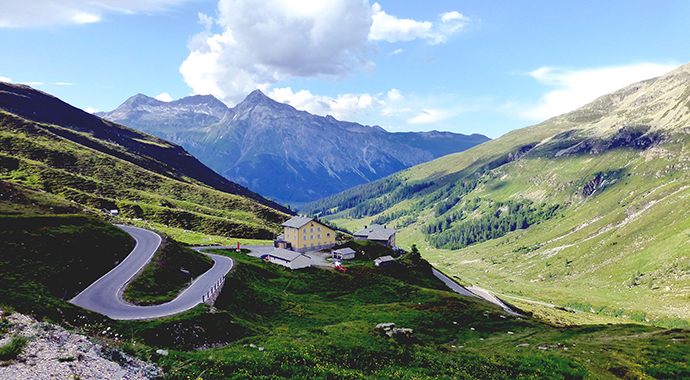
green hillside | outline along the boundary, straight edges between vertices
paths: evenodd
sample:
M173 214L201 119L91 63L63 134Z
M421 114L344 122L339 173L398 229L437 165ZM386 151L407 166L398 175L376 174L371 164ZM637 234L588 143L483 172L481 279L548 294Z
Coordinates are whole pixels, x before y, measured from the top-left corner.
M57 322L104 344L104 356L122 361L121 350L162 366L167 380L199 379L213 380L258 378L279 379L618 379L679 379L690 375L686 358L690 340L686 329L667 330L645 325L596 325L584 327L556 327L527 316L508 315L491 303L442 290L446 287L428 273L428 265L405 255L388 268L375 268L370 260L347 264L347 272L316 268L294 271L233 251L214 251L234 258L236 266L226 277L225 285L214 307L203 305L176 316L147 321L114 321L66 302L65 295L80 290L128 252L132 242L121 230L94 218L80 216L1 217L0 244L11 249L0 250L0 310L30 313L39 319ZM375 327L382 323L394 323L396 328L412 329L390 337ZM0 339L8 333L8 328L0 331Z
M518 130L464 152L444 157L306 206L302 212L324 216L342 226L353 229L372 223L382 223L399 229L398 244L404 247L414 243L421 248L424 257L444 271L501 293L628 319L658 323L686 324L690 314L687 298L690 290L690 256L687 252L690 239L690 222L688 218L690 187L687 140L690 127L690 65L685 65L665 76L632 85L598 99L585 107L534 126Z
M236 184L226 180L199 162L180 147L161 139L98 118L68 105L51 96L27 87L2 83L0 90L0 186L9 191L0 193L0 211L4 214L98 213L102 210L118 209L120 217L143 220L159 224L218 236L272 239L282 222L288 218L290 211Z

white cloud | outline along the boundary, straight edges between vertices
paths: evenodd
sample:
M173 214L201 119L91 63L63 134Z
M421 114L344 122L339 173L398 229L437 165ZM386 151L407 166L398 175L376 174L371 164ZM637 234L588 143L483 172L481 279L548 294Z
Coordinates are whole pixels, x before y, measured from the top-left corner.
M370 7L369 0L219 0L218 15L215 19L201 13L198 20L205 30L192 38L189 43L190 54L179 69L185 80L196 94L211 94L231 105L238 103L251 91L258 89L268 93L272 87L292 78L310 78L340 80L360 70L370 74L377 70L373 58L378 52L375 41L404 41L422 38L433 44L444 42L452 34L461 29L468 19L457 12L442 13L436 22L400 19L383 12L377 3ZM401 54L401 48L391 54Z
M373 40L385 40L389 42L405 41L409 41L420 38L423 38L430 33L433 25L430 21L422 22L409 19L400 19L394 16L386 14L381 8L379 4L375 3L372 8L374 12L373 19L373 24L370 33L369 38Z
M518 112L520 117L529 120L541 121L576 109L594 100L600 96L610 93L636 82L666 74L678 66L677 64L640 63L631 65L574 70L569 70L550 67L543 67L531 72L531 76L541 83L556 88L542 97L537 105L530 107L525 111Z
M450 118L455 115L447 110L431 109L423 109L414 117L408 120L408 124L430 124L445 120Z
M22 82L23 85L32 86L40 86L44 84L43 82Z
M0 76L0 81L5 82L11 83L12 81L11 79L6 77Z
M256 89L266 92L270 87L293 77L340 79L359 69L371 72L375 70L375 65L370 57L375 53L375 46L367 40L372 21L371 10L366 0L318 0L300 1L278 0L219 0L219 15L215 23L223 29L220 33L213 33L208 29L193 38L189 45L191 53L179 69L187 84L198 94L211 94L230 104L239 102L250 92ZM207 18L201 17L202 23L209 25Z
M384 106L385 102L369 94L348 94L340 95L336 98L311 94L311 91L303 90L294 93L290 87L273 89L268 95L275 100L280 102L289 104L298 109L306 111L315 114L324 116L329 114L339 120L352 120L357 116L377 108Z
M401 19L388 14L381 10L381 6L376 2L372 7L374 13L373 18L373 24L370 31L369 38L373 40L384 40L389 42L410 41L417 39L426 39L431 44L437 44L446 42L448 37L462 29L462 27L468 23L470 19L455 11L444 13L439 16L439 22L434 23L429 21L417 21L409 19Z
M173 98L167 93L163 93L159 95L154 98L156 99L163 102L169 102L173 101Z
M7 0L0 0L0 28L41 27L56 25L85 24L98 22L102 20L104 14L112 12L121 13L132 13L158 11L187 0L58 0L33 0L29 1Z
M388 98L393 101L399 100L403 98L403 96L399 90L395 89L391 89L387 94Z
M398 49L397 49L389 54L391 56L399 54L404 52L404 50L400 48Z
M87 107L84 111L88 113L93 114L99 112L99 110L92 107Z
M461 14L456 11L452 11L454 12L447 12L440 15L441 21L444 22L448 22L452 21L457 20L467 21L467 18Z

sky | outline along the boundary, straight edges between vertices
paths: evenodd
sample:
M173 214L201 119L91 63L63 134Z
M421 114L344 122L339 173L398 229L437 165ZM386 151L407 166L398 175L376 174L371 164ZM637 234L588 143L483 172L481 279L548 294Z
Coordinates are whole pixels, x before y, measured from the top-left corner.
M441 130L467 134L480 133L493 138L578 108L600 96L636 82L665 74L690 61L690 0L552 1L414 0L153 0L0 0L0 81L30 85L89 112L113 110L138 92L165 101L197 94L211 94L232 107L257 88L274 99L313 113L368 125L379 125L392 132Z

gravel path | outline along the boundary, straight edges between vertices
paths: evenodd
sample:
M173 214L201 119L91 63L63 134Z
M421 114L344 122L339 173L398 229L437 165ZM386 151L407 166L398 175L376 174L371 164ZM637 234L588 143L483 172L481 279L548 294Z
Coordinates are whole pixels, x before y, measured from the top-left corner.
M95 342L83 335L67 331L60 327L52 324L39 322L32 318L18 313L13 313L6 318L11 323L9 331L1 336L0 346L6 345L16 336L24 336L29 340L17 359L0 363L0 379L27 380L97 379L134 380L155 378L163 374L160 368L116 350L106 348L99 342Z

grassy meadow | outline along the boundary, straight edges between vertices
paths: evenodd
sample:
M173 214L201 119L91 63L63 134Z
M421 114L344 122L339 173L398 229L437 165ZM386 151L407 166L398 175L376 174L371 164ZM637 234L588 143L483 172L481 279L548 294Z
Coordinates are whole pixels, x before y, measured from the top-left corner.
M316 268L294 271L231 250L214 252L231 256L236 262L235 268L227 275L224 287L214 306L201 305L188 312L176 316L148 321L115 321L71 305L60 297L61 289L43 271L58 275L71 271L69 264L89 253L95 261L103 252L79 248L77 241L88 235L95 240L114 235L113 250L128 252L130 242L112 227L94 218L58 217L63 235L43 234L34 237L38 247L54 244L57 239L66 239L77 248L61 251L61 260L55 261L48 252L19 245L12 255L3 255L3 286L2 309L14 310L59 323L105 343L109 350L123 350L161 365L169 379L240 379L261 377L271 379L320 379L343 378L383 379L553 379L681 378L690 374L686 360L690 335L686 329L667 330L643 324L599 324L563 327L524 315L519 317L508 315L492 304L446 291L444 285L429 275L429 265L411 255L401 256L393 267L375 268L370 258L387 253L361 244L353 246L360 252L356 261L346 264L347 272ZM56 217L26 218L25 230L50 232ZM413 334L394 338L381 333L375 326L380 323L395 323L395 327L412 329ZM6 263L19 257L26 267L44 268L40 271L15 270ZM14 233L0 233L3 244L13 240ZM74 273L73 281L85 283L84 271ZM101 229L80 230L85 220ZM169 355L156 354L157 349L168 349ZM15 219L10 224L19 226Z

